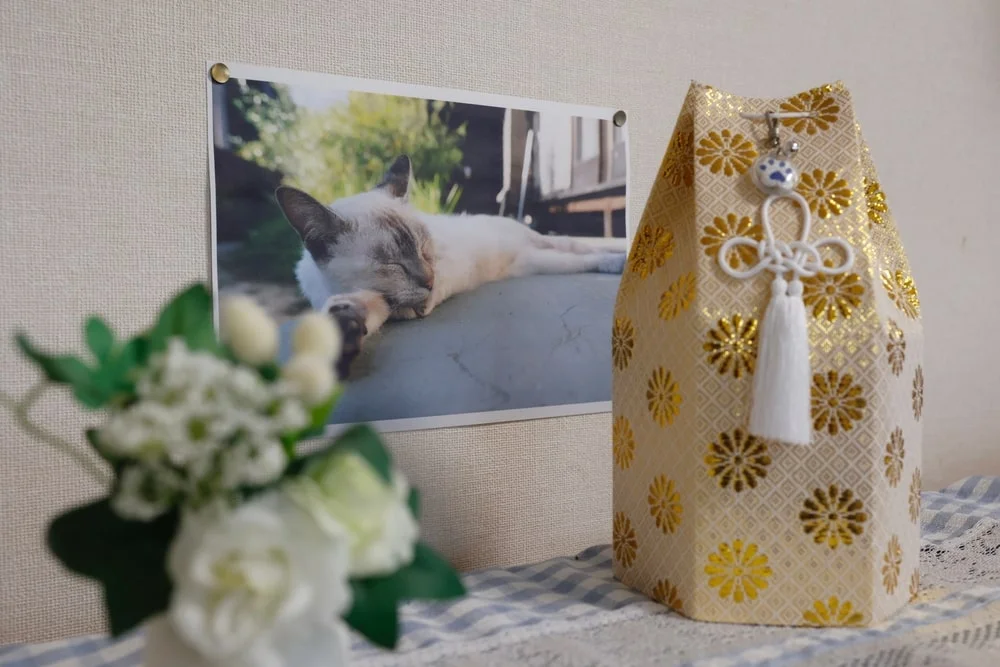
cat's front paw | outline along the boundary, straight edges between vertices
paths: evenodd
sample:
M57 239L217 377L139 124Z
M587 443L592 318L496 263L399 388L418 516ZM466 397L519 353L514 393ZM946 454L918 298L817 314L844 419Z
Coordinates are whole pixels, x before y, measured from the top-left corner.
M344 381L348 377L351 365L362 349L362 342L368 331L365 323L367 318L367 309L363 304L351 299L332 297L327 301L324 309L337 323L341 331L342 337L342 348L340 357L335 365L340 380Z
M597 271L601 273L618 274L622 274L624 270L627 258L627 253L603 253L599 260L597 267Z

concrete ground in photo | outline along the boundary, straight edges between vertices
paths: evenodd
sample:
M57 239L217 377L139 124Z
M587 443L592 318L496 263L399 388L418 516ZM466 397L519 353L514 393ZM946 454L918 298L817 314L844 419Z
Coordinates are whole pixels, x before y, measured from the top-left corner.
M451 298L424 319L390 323L372 339L355 363L343 399L331 418L333 423L392 420L611 401L610 343L613 307L621 276L600 274L534 276L503 280ZM294 322L282 324L282 359L288 354L288 341Z

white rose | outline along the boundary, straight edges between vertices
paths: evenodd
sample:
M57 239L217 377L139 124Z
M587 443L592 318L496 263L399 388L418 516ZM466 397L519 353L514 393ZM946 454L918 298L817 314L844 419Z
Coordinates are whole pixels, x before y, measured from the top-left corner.
M299 318L292 337L292 349L295 354L311 354L323 357L334 362L339 356L341 350L342 340L340 329L327 314L319 312L312 312Z
M346 627L338 620L315 622L290 629L281 635L278 642L255 653L217 660L211 660L198 653L180 637L168 615L161 615L147 622L144 627L143 667L341 667L348 664L350 640Z
M269 493L231 510L221 505L211 505L196 514L186 513L168 556L168 570L174 587L169 612L170 622L177 635L209 664L260 667L296 666L308 664L338 664L323 655L324 662L296 662L294 658L306 649L299 645L309 638L330 631L330 623L341 616L351 605L351 591L347 581L348 551L344 535L320 530L292 503L279 494Z
M222 339L230 346L237 358L246 363L253 365L261 365L274 359L278 351L279 334L276 322L252 299L243 295L224 299L220 311L220 319Z
M333 372L332 361L321 356L310 354L297 354L281 370L282 377L308 405L317 405L329 399L333 392L336 385L336 379Z
M335 535L346 530L350 546L350 575L360 577L391 574L411 562L414 555L414 545L419 535L419 526L408 506L409 486L401 473L394 471L392 484L388 484L364 458L352 452L335 452L308 468L303 475L288 481L285 492L312 516L325 531Z

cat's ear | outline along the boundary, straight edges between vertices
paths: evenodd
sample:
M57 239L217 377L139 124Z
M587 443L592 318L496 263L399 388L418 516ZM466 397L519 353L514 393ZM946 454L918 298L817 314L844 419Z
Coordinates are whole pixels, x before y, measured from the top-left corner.
M397 156L389 167L380 182L376 187L385 191L394 197L407 201L409 185L411 179L412 169L410 159L406 154Z
M330 255L330 246L334 244L341 235L350 230L350 224L338 216L310 195L293 187L281 186L275 192L276 200L289 223L298 234L306 247L317 261Z

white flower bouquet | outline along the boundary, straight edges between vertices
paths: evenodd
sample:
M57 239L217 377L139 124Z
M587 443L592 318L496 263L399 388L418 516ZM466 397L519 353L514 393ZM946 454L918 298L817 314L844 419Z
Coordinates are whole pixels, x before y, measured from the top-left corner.
M291 360L277 366L278 333L274 321L249 298L237 298L221 303L221 336L216 336L211 295L203 285L195 285L170 300L151 329L123 342L97 317L88 318L84 336L94 360L44 354L19 335L20 349L39 367L46 378L22 399L2 398L29 433L70 453L107 487L107 496L57 517L48 529L48 548L68 569L101 584L112 636L146 626L146 665L334 666L347 663L348 625L377 645L394 649L398 636L398 606L405 600L454 598L465 594L460 579L448 563L418 539L418 496L392 461L373 428L354 426L325 446L305 454L299 444L321 435L340 394L333 368L340 349L339 329L325 314L311 313L300 319L293 335ZM86 432L87 448L73 448L30 420L29 408L51 383L68 386L82 407L105 412L101 425Z

